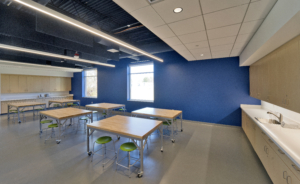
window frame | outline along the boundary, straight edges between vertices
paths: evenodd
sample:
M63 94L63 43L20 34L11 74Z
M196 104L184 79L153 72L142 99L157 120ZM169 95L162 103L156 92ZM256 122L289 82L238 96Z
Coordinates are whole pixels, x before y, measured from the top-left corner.
M145 62L143 63L132 63L128 65L127 70L127 101L140 102L145 102L154 103L155 97L155 93L154 95L155 90L155 86L154 84L155 80L154 71L154 62ZM134 74L142 74L153 73L153 100L134 99L131 99L131 82L130 84L131 78L131 66L142 66L144 65L153 65L153 72L149 72L133 73Z
M89 69L84 69L82 72L82 98L98 98L98 72L97 68L91 68ZM85 74L86 71L90 71L88 70L95 70L97 71L97 75L93 77L96 77L97 81L97 86L96 84L97 90L97 94L96 92L97 96L96 97L90 96L86 96L86 78L87 76Z

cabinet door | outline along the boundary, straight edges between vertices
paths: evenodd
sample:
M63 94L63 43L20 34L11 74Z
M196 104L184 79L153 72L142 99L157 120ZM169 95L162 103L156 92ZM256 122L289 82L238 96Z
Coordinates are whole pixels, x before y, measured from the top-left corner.
M56 91L61 91L61 77L56 77Z
M67 91L71 91L72 90L71 87L71 78L67 77L69 78L66 78L66 81L67 85L66 83L67 89ZM299 84L299 86L300 86L300 85Z
M27 76L27 82L28 92L35 92L35 84L34 81L35 83L34 77L35 76Z
M41 79L42 83L42 92L49 92L50 90L50 77L43 76Z
M278 69L277 67L278 76L277 80L278 80L277 86L278 94L278 105L282 107L286 107L287 104L286 99L288 98L287 93L287 75L289 71L288 72L287 55L287 50L285 45L278 49L277 55L277 59Z
M10 93L10 91L9 86L10 88L9 81L9 75L2 74L1 77L1 93Z
M67 86L66 82L66 78L65 77L61 77L60 80L61 84L60 82L60 91L67 91L67 87L66 84Z
M24 93L28 92L27 81L27 76L23 75L22 75L17 76L19 77L19 91L20 93Z
M276 52L272 52L269 56L268 65L269 75L268 79L269 93L269 102L273 104L276 104L278 101L278 93L277 82L278 78L277 63L276 59L277 55Z
M9 79L10 93L18 93L19 91L19 80L18 75L11 75L10 74Z
M56 91L56 78L54 77L50 77L50 91Z

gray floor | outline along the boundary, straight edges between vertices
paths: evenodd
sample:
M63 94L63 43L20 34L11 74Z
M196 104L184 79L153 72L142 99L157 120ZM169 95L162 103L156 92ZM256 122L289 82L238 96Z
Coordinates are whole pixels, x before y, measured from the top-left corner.
M197 122L184 121L184 132L178 134L175 145L165 138L164 143L164 152L160 153L160 143L158 135L152 135L149 144L149 148L145 149L144 172L143 178L136 178L136 169L132 169L133 173L129 179L127 171L119 167L116 172L116 165L110 163L103 169L100 160L100 156L94 155L94 162L92 162L86 152L86 137L82 131L75 134L71 129L63 140L61 144L57 145L54 139L44 143L44 137L40 138L38 133L39 128L37 119L34 119L30 113L27 113L27 121L20 124L7 121L7 116L0 116L0 184L26 184L24 183L36 184L85 183L103 183L107 184L120 183L125 184L129 183L178 184L184 183L207 184L265 184L272 183L261 163L251 146L244 133L240 127L225 126L209 124ZM116 147L129 139L121 138ZM98 131L93 138L103 135Z

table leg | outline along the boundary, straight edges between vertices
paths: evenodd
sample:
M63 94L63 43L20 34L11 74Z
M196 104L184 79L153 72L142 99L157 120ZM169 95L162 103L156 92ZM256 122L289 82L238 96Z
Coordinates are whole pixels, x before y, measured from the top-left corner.
M160 128L161 142L161 152L163 152L163 125L161 125Z
M180 118L181 116L181 133L183 131L182 118L182 112Z
M10 106L8 104L8 109L7 107L8 111L7 115L8 117L8 121L10 118Z
M172 130L171 135L171 140L174 144L175 141L174 136L174 121L172 118L171 122L172 128L171 132Z
M87 152L89 156L93 153L91 152L89 147L90 145L89 141L90 133L89 134L90 130L87 126ZM92 131L91 134L93 133Z
M20 116L20 111L19 107L17 108L18 114L18 122L21 123Z
M40 127L40 134L42 134L42 123L41 125L42 118L43 120L41 113L40 115L39 125Z
M140 140L140 144L139 148L140 152L140 171L137 176L137 177L141 178L143 175L143 157L144 145L143 140Z
M35 116L34 109L35 111L34 107L36 106L33 106L33 116Z
M58 120L58 123L59 133L58 137L56 141L57 144L60 144L61 140L60 138L61 134L61 129L62 125L61 124L61 120Z

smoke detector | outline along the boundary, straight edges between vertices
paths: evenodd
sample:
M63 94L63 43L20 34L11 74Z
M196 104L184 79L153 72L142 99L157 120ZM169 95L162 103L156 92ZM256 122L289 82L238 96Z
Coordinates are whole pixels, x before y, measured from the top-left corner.
M155 3L163 0L148 0L148 1L150 4Z

